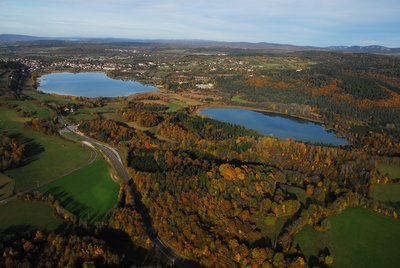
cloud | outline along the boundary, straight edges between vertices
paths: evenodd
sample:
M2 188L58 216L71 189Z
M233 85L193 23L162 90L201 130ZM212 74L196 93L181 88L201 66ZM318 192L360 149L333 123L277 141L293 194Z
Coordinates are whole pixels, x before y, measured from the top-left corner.
M363 0L261 0L200 0L196 1L182 0L163 1L159 0L75 0L2 0L0 4L0 32L14 31L20 33L40 35L44 34L56 36L66 35L109 36L139 38L191 38L236 41L260 41L290 43L306 45L325 45L350 44L364 40L376 40L393 43L394 36L400 36L399 24L400 4L397 0L383 0L379 1ZM22 27L25 22L29 27Z

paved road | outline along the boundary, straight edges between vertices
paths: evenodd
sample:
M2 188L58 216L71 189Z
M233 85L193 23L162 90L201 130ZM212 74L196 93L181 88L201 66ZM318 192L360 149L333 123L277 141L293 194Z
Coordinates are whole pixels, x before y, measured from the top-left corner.
M64 130L64 131L68 131L75 134L79 136L81 140L87 141L93 145L107 156L107 157L112 163L112 164L120 176L122 180L129 181L130 177L125 168L119 155L116 150L94 139L87 136L83 135L75 130L74 128L67 126L66 126Z
M152 221L149 215L147 208L141 201L140 192L138 192L134 183L131 179L122 162L121 158L118 153L115 149L83 134L77 131L76 127L70 126L66 126L64 131L69 131L79 136L81 140L87 141L94 145L97 149L101 150L109 159L116 170L122 179L126 181L133 191L135 206L137 210L141 215L148 235L152 240L154 245L164 256L168 258L170 262L176 266L186 268L199 267L199 265L188 260L181 256L178 252L174 250L163 241L158 235L155 229L153 228Z

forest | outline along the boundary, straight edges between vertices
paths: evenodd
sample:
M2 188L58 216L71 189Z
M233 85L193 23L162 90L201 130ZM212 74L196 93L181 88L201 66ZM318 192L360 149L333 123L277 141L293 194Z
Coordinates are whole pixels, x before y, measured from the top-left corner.
M75 159L63 157L67 149L83 158L81 162L43 182L36 178L32 185L50 183L91 165L96 158L104 161L108 176L118 183L115 190L116 200L106 215L93 224L63 207L60 199L77 202L61 184L56 195L40 190L42 185L23 191L12 190L12 197L0 205L0 210L22 204L41 206L54 227L30 229L23 225L0 227L0 267L130 267L134 266L211 267L330 267L345 260L331 240L311 250L299 237L312 234L319 237L336 239L336 217L357 208L387 221L389 226L397 226L400 207L396 190L399 182L400 127L400 58L392 56L356 53L304 52L270 53L223 48L224 55L196 55L203 49L190 48L178 53L169 47L139 45L125 50L136 49L132 61L120 60L120 65L131 64L130 71L115 70L110 76L144 79L162 84L162 90L127 97L105 98L88 98L45 94L37 91L36 78L42 74L72 69L58 64L76 54L93 56L97 63L108 64L125 53L103 44L79 48L72 44L35 46L35 50L54 51L38 58L26 57L42 62L39 71L17 61L5 61L0 64L1 91L0 106L4 122L0 121L0 171L19 183L12 170L28 168L27 174L39 174L50 167L34 165L42 158L57 158L65 165ZM238 107L292 116L319 123L347 140L349 145L336 146L263 136L255 130L201 116L198 110L206 107ZM91 137L99 143L115 149L129 178L124 181L112 161L95 146L85 146L84 137ZM134 67L145 59L159 65L159 58L172 63L161 67ZM213 89L195 88L198 83L213 83ZM372 230L383 238L388 230ZM66 125L77 128L76 133L67 132ZM398 256L385 256L389 260L398 261Z
M290 140L281 140L261 136L255 132L236 126L182 113L167 114L160 111L157 115L164 120L157 127L157 134L171 139L176 143L166 143L147 133L140 133L146 136L147 143L139 143L133 139L128 142L129 152L127 161L133 181L142 196L141 200L148 209L155 228L160 236L176 250L205 266L257 266L269 264L275 267L288 266L298 267L307 264L303 254L292 241L292 237L310 223L315 229L324 232L330 228L326 217L339 213L348 207L364 206L383 214L397 218L397 210L368 198L371 188L376 184L389 182L389 178L377 173L376 161L369 156L370 150L344 148L307 144ZM327 265L333 261L333 257L324 252L318 265ZM98 121L81 130L94 134L97 128L103 124ZM130 103L123 113L135 113L134 105ZM112 143L121 142L117 137L108 141Z
M298 54L307 59L320 62L298 72L294 71L260 71L252 77L246 77L246 75L239 75L228 78L218 78L216 82L221 90L232 96L240 92L244 99L250 100L262 107L265 102L273 102L290 104L294 103L315 107L322 116L325 123L344 131L347 136L368 136L368 130L372 129L377 130L397 144L400 138L399 128L400 122L398 117L400 100L399 75L399 58L367 54L350 54L305 52ZM289 113L294 115L299 114L297 110L287 109ZM371 143L370 147L374 148Z

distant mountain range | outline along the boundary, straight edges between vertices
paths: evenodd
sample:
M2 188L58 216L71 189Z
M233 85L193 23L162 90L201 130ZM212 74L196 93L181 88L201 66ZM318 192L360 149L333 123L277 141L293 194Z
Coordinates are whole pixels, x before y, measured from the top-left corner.
M0 34L0 42L18 42L29 41L46 40L46 38L37 37L33 36L22 35L6 34Z
M156 40L117 38L96 38L74 37L41 37L24 35L8 34L0 34L0 43L28 42L39 41L73 41L90 42L113 43L142 43L176 45L211 47L222 47L244 49L263 49L277 51L281 50L288 51L304 51L308 50L331 51L354 52L363 53L400 53L400 48L391 48L383 46L374 45L368 46L337 46L323 47L303 46L299 46L287 44L281 44L261 42L260 43L242 42L226 42L202 40L168 40L164 39Z
M332 46L327 48L328 50L337 51L357 52L372 53L398 53L400 52L400 48L391 48L383 46L375 45L371 45L369 46Z

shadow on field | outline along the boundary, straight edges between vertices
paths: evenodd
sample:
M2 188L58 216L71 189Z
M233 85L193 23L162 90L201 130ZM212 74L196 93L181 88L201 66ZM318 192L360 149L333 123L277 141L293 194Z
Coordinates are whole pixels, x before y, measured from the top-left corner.
M0 185L0 191L4 188L12 182L6 182Z
M34 141L34 139L28 138L19 133L15 133L9 136L12 138L15 138L19 143L24 144L24 150L21 163L20 166L24 166L36 160L37 160L38 156L37 155L44 152L45 151L44 147L40 144Z
M93 223L98 220L103 216L95 211L94 208L89 207L82 203L78 201L72 196L67 192L63 190L59 185L50 189L45 192L45 195L51 195L58 201L61 206L70 212L78 217L78 219L81 219L89 223Z
M29 141L31 142L24 144L25 148L24 154L23 155L22 166L25 165L26 165L38 159L38 157L37 155L44 152L45 150L43 146L33 141Z
M3 191L3 189L7 187L11 182L6 182L0 185L0 199L1 199L5 196L9 195L11 193L12 195L12 191Z
M400 209L400 202L386 201L388 202L383 202L385 205L396 209Z

